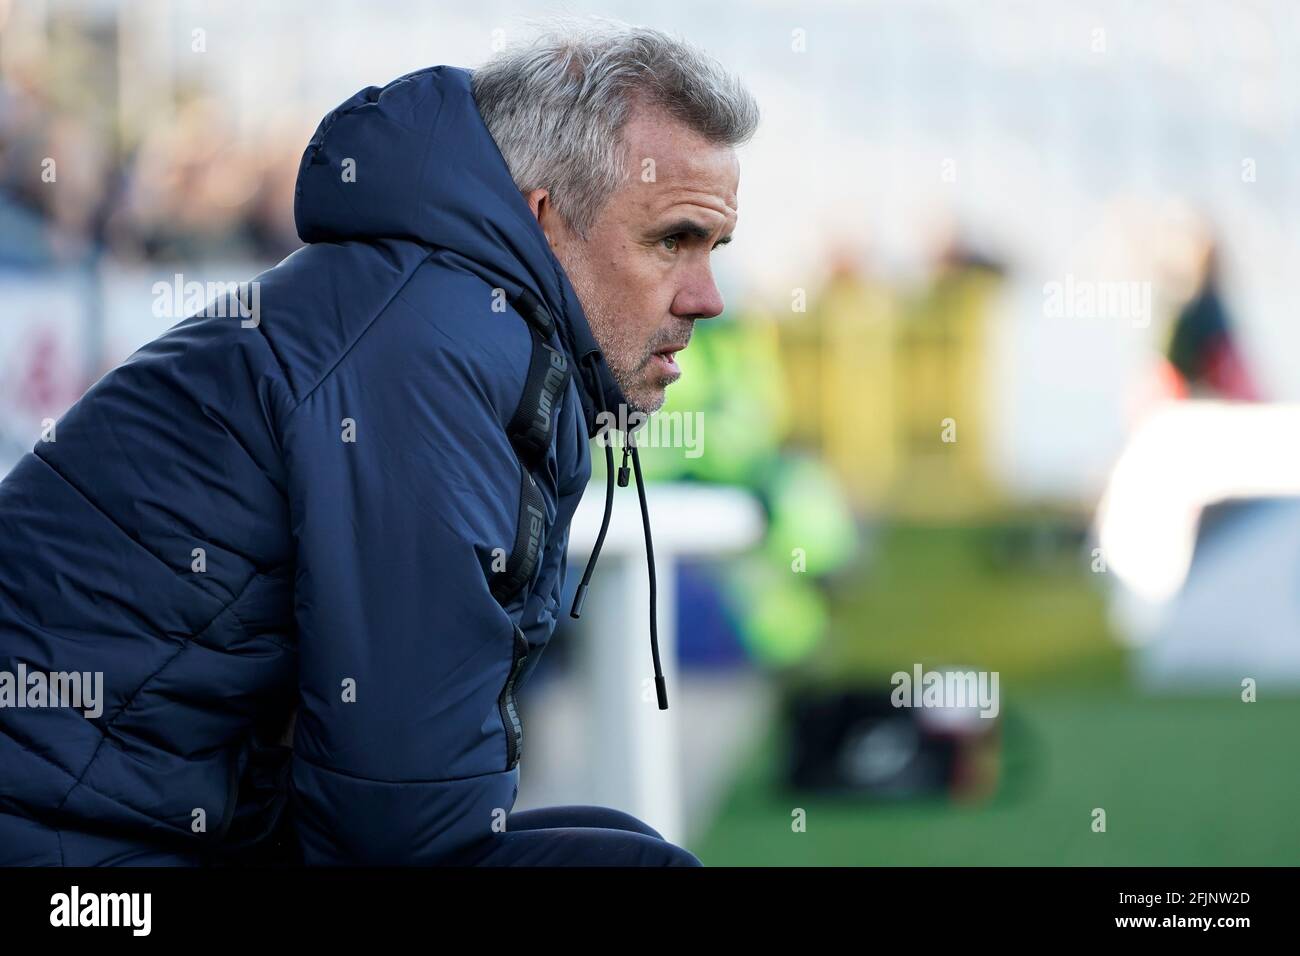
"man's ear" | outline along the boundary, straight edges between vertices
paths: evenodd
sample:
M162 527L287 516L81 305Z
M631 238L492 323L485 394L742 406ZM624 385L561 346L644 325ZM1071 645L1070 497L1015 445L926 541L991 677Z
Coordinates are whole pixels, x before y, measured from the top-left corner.
M568 232L561 216L557 212L546 188L538 188L525 195L530 209L539 223L547 240L549 245L555 248L558 242L563 240Z
M542 220L542 210L543 204L549 206L549 192L544 188L539 188L525 194L525 198L534 216L540 223Z

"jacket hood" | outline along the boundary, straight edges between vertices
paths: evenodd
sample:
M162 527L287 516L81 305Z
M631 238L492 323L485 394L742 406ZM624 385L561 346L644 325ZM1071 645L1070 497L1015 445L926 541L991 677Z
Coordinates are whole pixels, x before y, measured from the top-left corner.
M627 404L606 363L588 360L599 349L573 287L514 181L473 100L470 70L441 64L408 74L384 86L364 88L328 114L319 125L303 155L297 177L294 210L298 235L305 243L376 239L404 239L456 252L514 299L523 288L536 295L556 319L558 332L575 368L589 437L597 433L599 406L613 410Z

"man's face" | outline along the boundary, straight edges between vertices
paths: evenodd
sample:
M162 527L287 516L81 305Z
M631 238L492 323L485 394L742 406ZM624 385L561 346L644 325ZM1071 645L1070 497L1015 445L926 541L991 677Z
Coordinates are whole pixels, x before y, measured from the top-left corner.
M584 241L570 230L539 189L528 198L577 294L596 340L633 411L652 413L664 403L666 386L682 374L672 354L687 345L696 319L718 316L725 306L713 278L710 258L714 248L729 241L736 222L739 166L733 149L708 144L694 132L657 110L636 111L623 130L630 176L606 203Z

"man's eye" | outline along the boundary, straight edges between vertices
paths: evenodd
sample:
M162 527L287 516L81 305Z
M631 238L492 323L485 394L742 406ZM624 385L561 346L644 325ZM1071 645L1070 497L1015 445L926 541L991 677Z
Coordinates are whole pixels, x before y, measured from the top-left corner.
M678 240L678 235L671 235L662 238L660 241L664 243L670 243L672 244L666 247L669 251L676 251Z

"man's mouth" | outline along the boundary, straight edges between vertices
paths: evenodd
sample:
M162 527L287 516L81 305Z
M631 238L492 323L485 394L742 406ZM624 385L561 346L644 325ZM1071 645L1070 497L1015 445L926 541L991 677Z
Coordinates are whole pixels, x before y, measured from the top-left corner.
M656 350L652 355L652 361L666 374L675 379L682 373L675 359L675 354L686 347L685 343L681 344L675 344Z

